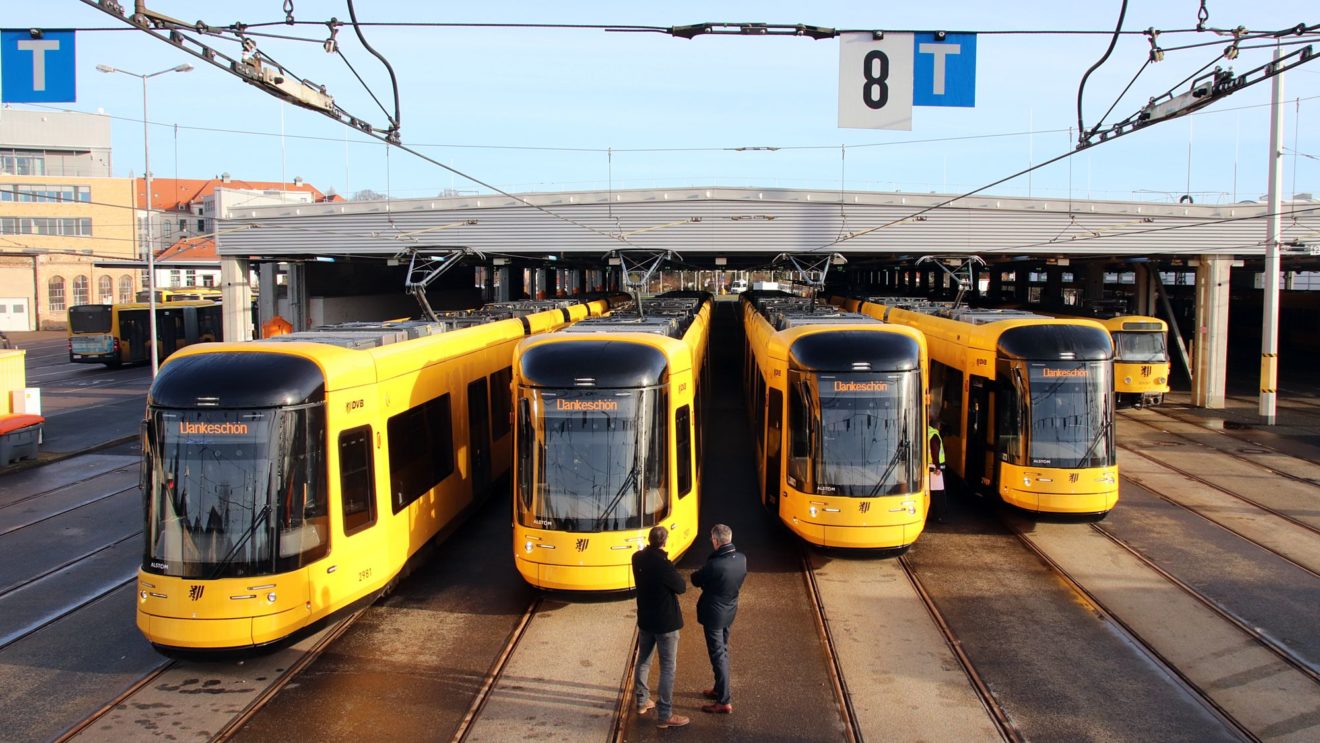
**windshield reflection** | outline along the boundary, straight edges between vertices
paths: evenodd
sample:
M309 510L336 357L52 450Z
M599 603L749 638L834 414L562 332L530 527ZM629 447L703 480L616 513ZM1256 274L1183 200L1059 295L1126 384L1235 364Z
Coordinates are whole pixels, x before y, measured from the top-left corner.
M300 409L245 411L216 410L194 411L154 410L148 431L147 540L144 569L158 574L196 578L243 576L292 570L327 553L329 535L323 463L324 415L321 406Z
M1132 363L1155 363L1169 361L1165 334L1161 332L1115 332L1113 336L1116 347L1116 361Z
M614 531L646 528L659 522L667 512L667 465L666 452L668 407L665 392L657 387L637 390L568 389L564 390L524 389L520 398L518 442L519 492L519 520L524 526L574 532Z
M790 373L790 484L806 493L866 497L910 493L919 490L924 458L920 430L920 396L919 371L855 374L814 374L798 372Z
M1030 362L1028 366L1028 385L1030 397L1030 434L1029 464L1060 468L1080 468L1110 466L1115 462L1112 431L1112 368L1110 362Z

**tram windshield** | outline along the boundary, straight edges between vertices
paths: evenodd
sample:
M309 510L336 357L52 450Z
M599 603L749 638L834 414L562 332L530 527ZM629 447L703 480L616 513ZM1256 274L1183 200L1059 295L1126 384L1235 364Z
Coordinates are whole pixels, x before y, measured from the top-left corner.
M1116 361L1132 363L1152 363L1167 362L1169 358L1167 349L1166 334L1162 332L1136 332L1129 331L1112 333L1116 348Z
M921 423L921 395L919 371L881 373L791 373L790 378L790 457L788 471L790 484L806 493L868 497L911 493L921 489L924 439Z
M1028 464L1056 468L1082 468L1112 466L1115 460L1112 419L1112 365L1108 362L1027 362L1030 403Z
M321 405L275 410L153 410L148 422L146 490L148 536L144 567L148 572L181 577L207 579L277 573L296 569L328 553L329 526L323 455L324 411Z
M662 388L623 390L597 389L524 389L519 404L518 458L520 523L527 527L574 532L614 531L646 528L658 523L667 513L667 396Z

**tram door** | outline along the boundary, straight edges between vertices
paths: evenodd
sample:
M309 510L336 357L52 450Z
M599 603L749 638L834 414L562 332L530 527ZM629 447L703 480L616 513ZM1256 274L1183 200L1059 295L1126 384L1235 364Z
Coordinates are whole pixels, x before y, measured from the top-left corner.
M986 472L986 463L988 448L990 409L990 390L986 379L972 375L969 380L969 390L966 433L966 456L964 464L964 483L970 492L976 493L981 490Z
M488 383L484 377L469 384L467 392L468 412L469 463L471 470L472 491L475 500L485 494L490 482L491 455Z
M764 503L771 512L778 514L778 497L782 471L781 456L783 433L783 394L779 389L770 388L768 392L765 455Z

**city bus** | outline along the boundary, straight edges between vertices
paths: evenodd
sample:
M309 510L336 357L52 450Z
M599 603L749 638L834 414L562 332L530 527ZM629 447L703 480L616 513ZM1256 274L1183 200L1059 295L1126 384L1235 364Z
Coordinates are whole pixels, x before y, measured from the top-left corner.
M69 360L73 363L100 363L112 367L150 361L150 324L149 305L143 303L74 305L69 311ZM221 305L210 301L175 301L156 305L158 358L164 359L177 350L191 344L222 339Z

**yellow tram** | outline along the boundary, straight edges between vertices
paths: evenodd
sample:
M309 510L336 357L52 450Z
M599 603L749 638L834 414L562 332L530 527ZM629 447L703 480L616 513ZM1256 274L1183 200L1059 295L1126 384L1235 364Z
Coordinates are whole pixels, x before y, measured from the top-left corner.
M1168 325L1164 320L1149 316L1122 315L1108 318L1096 318L1110 333L1114 346L1114 384L1119 404L1140 407L1160 404L1169 391L1170 361L1168 350Z
M419 550L469 509L509 472L512 459L510 365L515 345L527 335L547 332L608 309L607 300L569 307L548 303L513 303L469 313L449 313L439 322L346 323L254 342L205 344L181 350L164 364L150 391L143 429L146 544L138 581L137 625L151 643L162 648L231 649L269 644L353 604L373 599L400 577Z
M884 323L865 315L816 306L810 300L768 292L748 291L740 299L746 340L744 382L763 504L804 541L823 546L854 548L904 548L911 545L923 530L929 507L927 472L926 413L928 366L926 343L921 333L909 327Z
M996 498L1029 512L1104 516L1118 500L1118 474L1113 429L1114 402L1113 345L1104 327L1094 320L1053 318L1015 310L979 310L899 298L863 300L858 305L862 313L920 330L925 336L931 353L931 405L936 409L950 467L968 491Z
M626 309L519 343L513 364L516 404L513 552L518 571L527 582L539 588L578 591L630 590L633 586L631 555L646 544L646 532L656 524L669 528L669 553L676 559L695 541L698 525L701 400L712 304L709 294L677 293L642 301L641 312Z

